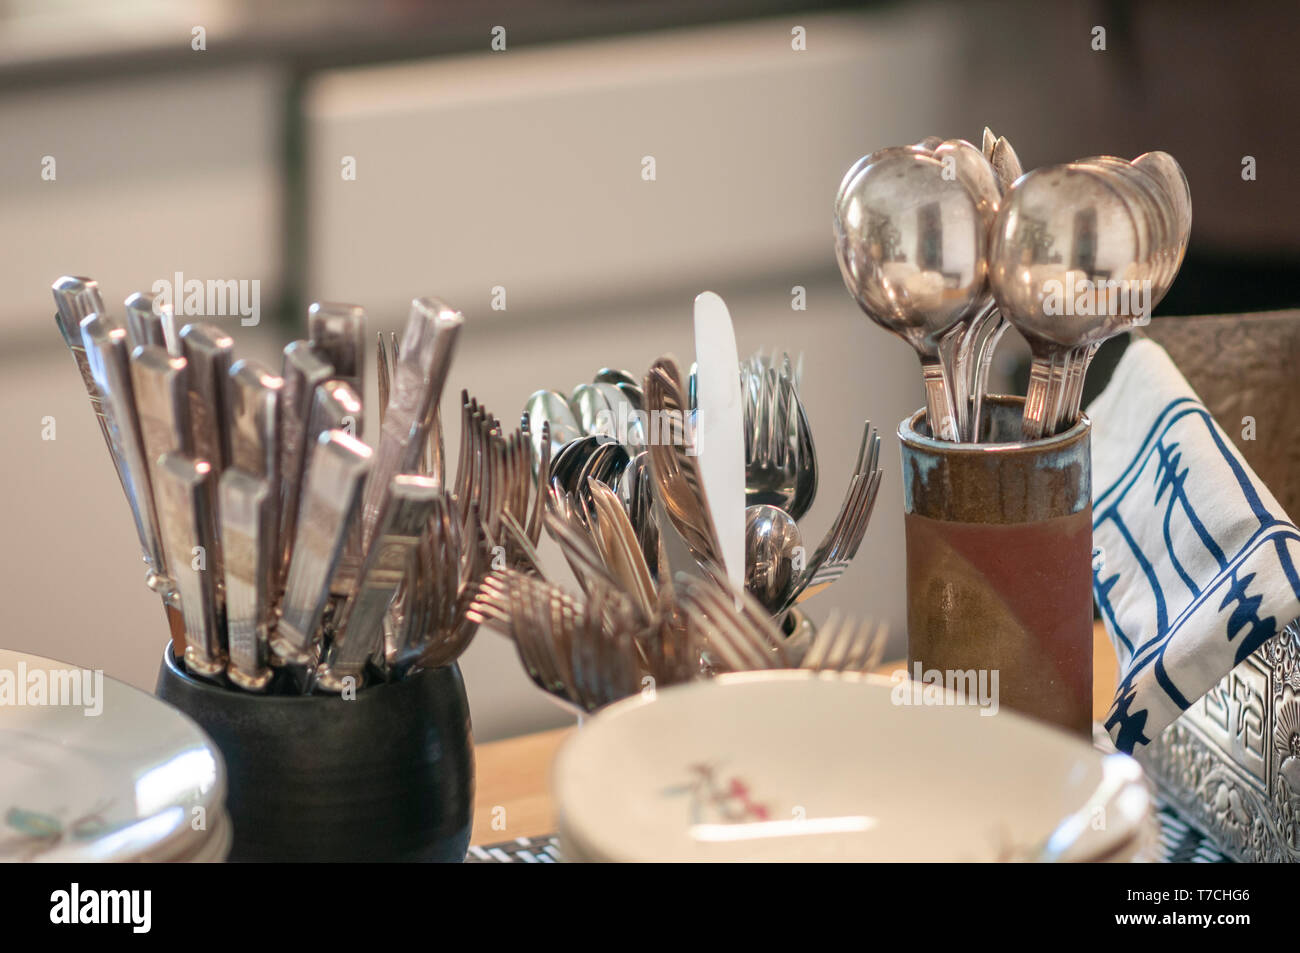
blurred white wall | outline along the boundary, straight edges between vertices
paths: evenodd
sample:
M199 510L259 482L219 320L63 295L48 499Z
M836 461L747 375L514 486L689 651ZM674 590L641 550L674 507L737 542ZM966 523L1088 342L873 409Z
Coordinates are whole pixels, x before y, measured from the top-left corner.
M98 275L106 285L141 291L181 270L187 277L260 280L263 300L272 302L281 289L283 185L279 168L287 84L277 71L259 66L186 72L0 94L0 124L4 137L0 168L3 196L4 255L0 255L0 332L11 341L40 342L50 330L52 307L49 285L60 274ZM120 309L122 297L107 302Z
M843 17L811 17L328 74L308 90L308 295L364 303L378 327L399 327L411 296L437 293L465 309L469 320L449 385L449 399L467 387L504 419L511 419L536 387L572 388L605 363L641 371L663 351L691 359L691 299L707 287L730 302L741 349L782 347L805 354L805 395L822 465L821 492L804 526L815 543L838 508L866 416L882 427L886 478L872 528L857 562L835 589L807 605L816 617L836 606L889 621L896 654L904 646L901 506L894 425L922 401L915 361L907 347L865 323L837 279L830 237L830 203L843 170L864 151L948 128L977 134L946 114L944 52L957 42L947 20L923 9ZM67 271L97 276L110 304L178 269L193 277L262 278L264 307L281 285L277 108L283 88L275 73L212 75L0 97L7 144L0 171L18 186L7 199L5 280L11 295L0 307L2 397L0 475L7 546L0 548L0 644L95 667L149 689L166 633L157 599L146 590L129 516L70 358L52 328L48 282ZM487 740L567 720L529 682L504 639L484 631L464 660L477 736ZM231 326L241 352L270 359L298 330ZM40 155L58 154L58 181L40 182ZM794 23L807 27L807 52L789 48ZM507 311L490 309L491 288L506 287ZM806 287L807 311L790 309L794 285ZM355 182L339 175L344 155L357 157ZM656 181L640 178L644 155L656 157ZM40 439L45 416L57 420L57 440Z

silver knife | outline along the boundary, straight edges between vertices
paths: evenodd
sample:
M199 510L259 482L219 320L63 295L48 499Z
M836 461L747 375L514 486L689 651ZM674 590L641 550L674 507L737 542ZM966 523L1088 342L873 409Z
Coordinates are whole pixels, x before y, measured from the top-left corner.
M151 589L160 592L167 591L166 569L153 502L147 462L135 409L127 344L127 331L104 315L96 313L82 319L80 330L88 365L101 400L101 407L112 451L117 460L144 554L151 571L147 581Z
M358 686L368 661L382 641L384 618L391 601L410 568L413 553L424 535L433 509L442 492L437 482L429 477L414 475L398 475L393 479L375 539L360 574L360 583L341 608L333 640L325 662L318 673L319 686L331 691L342 691L347 684L344 680L350 677L354 687Z
M159 477L158 500L169 563L178 592L185 624L186 645L184 659L187 668L200 675L212 676L224 671L225 663L217 607L215 574L207 557L216 544L211 502L213 494L209 485L215 475L209 462L173 452L162 455L157 470Z
M423 453L449 369L457 338L464 321L462 314L437 299L421 298L413 301L392 379L374 466L374 478L367 483L363 509L363 548L369 547L377 529L378 518L393 477L400 473L416 472Z
M362 487L371 467L372 450L343 431L335 430L322 434L307 463L298 522L279 620L270 647L286 663L301 664L312 661L312 646L330 595L329 589L351 522L358 517Z
M288 570L299 505L299 497L307 448L306 430L315 388L333 376L333 367L315 355L307 341L294 341L285 347L282 377L284 383L278 409L280 446L280 572L282 582Z
M334 376L350 385L357 395L365 396L365 339L367 319L365 310L358 305L328 302L318 302L311 305L308 312L308 337L314 350L334 368ZM364 421L358 413L353 432L359 439L364 435Z
M125 309L128 334L133 348L152 345L173 351L175 338L174 319L170 306L157 302L153 295L140 292L136 292L125 300ZM168 325L172 326L169 334Z

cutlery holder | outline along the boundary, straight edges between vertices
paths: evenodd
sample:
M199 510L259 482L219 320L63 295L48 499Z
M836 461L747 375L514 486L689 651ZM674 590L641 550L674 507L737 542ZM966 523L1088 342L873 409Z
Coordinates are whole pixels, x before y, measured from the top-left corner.
M463 861L468 846L473 810L474 767L468 702L458 665L423 671L396 682L361 689L353 700L323 695L262 695L226 689L188 675L167 646L155 693L196 721L216 743L226 762L229 786L227 803L234 830L231 861Z
M1090 423L1086 417L1060 435L1030 442L1019 441L1024 398L991 395L984 404L982 444L959 444L931 438L923 409L900 423L905 519L909 675L937 670L946 683L969 684L955 674L972 672L992 691L996 672L997 703L1086 736L1091 735L1093 624L1091 580L1091 488Z

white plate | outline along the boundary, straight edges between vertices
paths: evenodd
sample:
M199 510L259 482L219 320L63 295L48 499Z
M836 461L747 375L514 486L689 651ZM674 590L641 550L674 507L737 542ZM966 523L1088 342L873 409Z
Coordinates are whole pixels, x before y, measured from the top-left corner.
M884 678L781 672L735 675L661 691L654 700L632 697L593 716L561 750L554 773L562 852L568 859L607 861L779 861L989 861L1033 858L1065 817L1084 808L1106 777L1109 794L1104 812L1087 811L1086 838L1070 858L1121 859L1135 854L1151 821L1151 798L1133 759L1100 753L1085 741L1006 711L985 717L975 707L902 705L892 701L895 684Z
M215 824L224 812L225 782L224 765L213 743L190 719L150 695L103 676L100 714L88 714L84 696L80 705L53 705L53 691L47 691L44 705L31 692L35 684L57 685L60 678L83 671L62 662L0 649L0 860L83 861L117 861L191 853L209 839L209 833L192 829L194 810L201 807ZM9 689L21 691L23 704ZM58 700L74 701L68 693Z

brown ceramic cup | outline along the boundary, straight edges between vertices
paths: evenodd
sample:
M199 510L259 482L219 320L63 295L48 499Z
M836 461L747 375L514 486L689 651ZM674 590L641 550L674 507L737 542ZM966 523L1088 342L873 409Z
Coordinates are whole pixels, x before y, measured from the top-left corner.
M1023 397L990 396L984 405L983 443L961 444L932 439L923 409L902 422L898 431L902 447L907 573L909 673L937 671L947 679L955 673L997 673L997 703L1083 735L1091 732L1093 626L1092 622L1090 422L1086 417L1056 436L1029 442L1020 441Z

